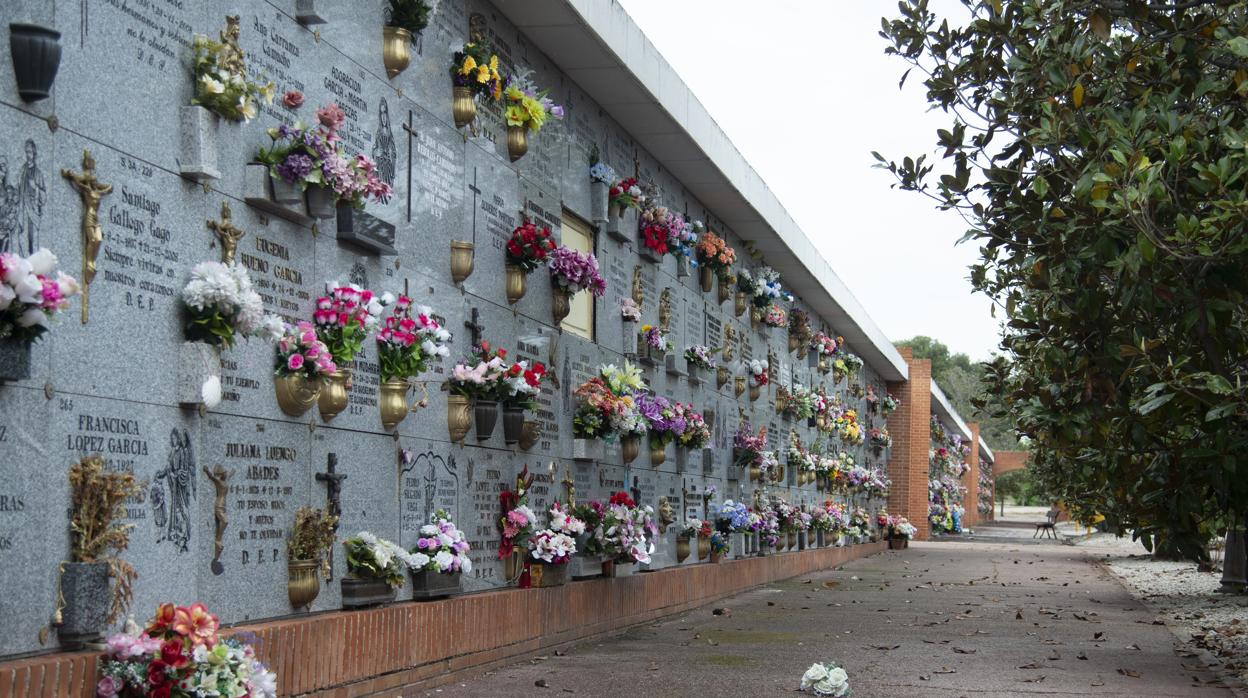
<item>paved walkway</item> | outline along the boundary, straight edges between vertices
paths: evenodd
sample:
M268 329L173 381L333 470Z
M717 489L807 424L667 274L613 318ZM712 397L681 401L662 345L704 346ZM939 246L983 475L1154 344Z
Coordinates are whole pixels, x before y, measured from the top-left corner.
M994 542L914 543L908 551L888 552L831 570L751 591L696 611L461 682L426 692L431 696L674 696L783 696L795 693L802 672L815 660L835 660L847 668L856 698L924 696L1231 696L1197 667L1200 662L1176 655L1174 635L1095 562L1097 550L1056 544L1034 545L997 538ZM715 616L712 608L728 609Z

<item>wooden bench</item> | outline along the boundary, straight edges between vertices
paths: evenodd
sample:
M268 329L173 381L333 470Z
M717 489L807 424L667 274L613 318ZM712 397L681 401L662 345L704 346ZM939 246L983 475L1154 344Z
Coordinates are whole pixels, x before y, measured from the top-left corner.
M1046 521L1041 523L1036 523L1036 530L1033 534L1033 538L1039 537L1050 537L1057 540L1055 524L1060 512L1056 510L1050 510L1046 515Z

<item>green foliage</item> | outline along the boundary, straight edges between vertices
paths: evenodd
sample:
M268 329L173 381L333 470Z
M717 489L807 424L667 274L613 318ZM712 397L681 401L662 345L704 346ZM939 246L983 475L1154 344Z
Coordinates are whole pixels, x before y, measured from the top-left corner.
M423 0L389 0L390 9L388 25L403 28L410 32L412 36L411 40L414 46L418 37L428 23L428 14L430 10L428 3Z
M915 358L932 360L932 376L957 412L964 417L979 422L981 436L991 449L1014 450L1020 448L1010 418L996 414L1002 404L1000 396L990 391L985 380L987 376L985 364L972 362L965 353L952 354L947 346L938 340L922 335L896 342L894 346L910 348Z
M1248 444L1248 325L1244 320L1248 287L1248 116L1244 98L1248 91L1248 10L1244 3L1214 0L1171 3L1071 0L1024 2L963 0L959 16L937 17L923 0L902 0L898 18L881 22L888 54L901 57L923 76L929 102L950 116L950 128L937 131L940 166L922 156L892 160L875 155L903 189L920 192L968 221L967 239L980 243L981 260L970 269L973 286L990 296L1007 319L1002 356L989 368L990 392L1004 399L998 411L1030 439L1036 481L1069 506L1075 518L1098 512L1120 533L1131 529L1149 545L1159 537L1188 557L1203 557L1209 522L1248 502L1248 463L1240 456Z

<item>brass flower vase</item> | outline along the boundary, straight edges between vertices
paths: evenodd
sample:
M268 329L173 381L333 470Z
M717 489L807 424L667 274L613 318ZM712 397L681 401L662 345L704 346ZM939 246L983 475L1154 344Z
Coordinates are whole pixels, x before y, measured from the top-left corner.
M476 116L476 104L471 89L466 86L453 86L453 93L452 110L454 122L457 129L462 129L473 121Z
M509 160L515 162L526 154L528 149L528 132L526 126L513 126L509 125L507 128L507 145Z
M474 266L475 247L473 243L464 241L452 240L450 244L451 251L450 260L451 274L453 282L457 284L461 283L472 274Z
M538 422L525 420L523 424L518 447L523 451L529 451L537 442L543 432L542 424Z
M323 421L329 422L346 408L348 403L348 392L351 385L352 369L339 366L335 372L328 375L317 400L320 414Z
M447 400L447 421L449 440L462 445L471 425L472 420L471 405L470 401L466 396L457 394L450 394Z
M720 276L718 282L717 290L718 294L718 302L721 304L733 296L732 285L735 284L735 280L730 277Z
M746 312L748 306L746 294L739 290L735 295L734 300L734 313L736 317L739 317Z
M739 376L734 379L734 395L739 398L746 390L746 377Z
M322 386L321 381L311 379L303 374L292 374L274 377L275 393L279 408L286 414L293 417L301 417L309 410L316 401Z
M650 450L650 459L652 467L656 467L664 463L666 459L666 450L665 446L659 445L660 446L651 445Z
M801 341L798 337L793 335L789 335L788 340L788 351L791 353L797 351L801 345Z
M751 465L749 469L749 477L751 481L761 481L762 477L762 471L760 467L756 465Z
M690 539L682 536L677 538L675 552L677 562L682 562L690 556L691 550Z
M560 325L570 312L571 293L564 289L556 287L552 291L552 308L553 324L557 326Z
M291 606L296 609L307 607L316 599L319 594L320 587L318 571L320 563L316 560L289 560L288 565L288 596Z
M378 402L380 417L384 429L388 431L394 429L399 423L405 419L409 411L407 396L409 386L407 381L402 378L391 378L379 383L379 398Z
M409 31L401 27L385 26L383 30L383 62L388 76L391 80L408 67L411 59L410 47L412 38Z
M640 447L640 436L629 436L621 438L620 442L622 458L623 463L628 464L635 460L639 453Z
M752 383L749 387L749 400L753 402L757 401L761 395L761 386Z
M708 266L704 265L699 268L699 280L701 289L703 293L711 293L714 283L714 270Z
M731 377L730 369L721 366L716 368L716 377L717 389L721 389L729 381Z
M517 265L509 264L505 264L506 293L506 297L509 304L513 304L524 297L526 289L526 273L523 268Z
M756 306L750 307L749 315L750 323L752 329L757 330L761 325L763 317L763 310Z
M711 547L709 538L699 535L697 547L698 553L698 558L700 561L705 560L710 556Z

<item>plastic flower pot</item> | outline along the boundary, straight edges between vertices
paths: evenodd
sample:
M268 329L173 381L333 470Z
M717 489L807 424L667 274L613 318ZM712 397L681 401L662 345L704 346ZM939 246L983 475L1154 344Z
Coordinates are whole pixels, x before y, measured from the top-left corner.
M476 399L474 403L474 421L476 429L476 437L478 441L488 440L493 433L498 419L498 403L494 401Z
M387 584L384 580L368 577L358 577L353 574L341 579L342 604L344 609L353 609L379 605L394 602L396 597L396 590Z
M12 381L28 379L30 375L30 358L31 348L30 343L9 338L10 339L0 339L0 381Z
M699 536L697 546L699 560L705 560L710 556L711 548L710 539L707 537Z
M25 101L30 102L42 100L50 96L50 91L58 71L61 58L60 32L37 25L21 23L10 23L10 46L12 63L19 96Z
M453 595L460 592L460 573L447 573L425 570L411 572L414 600L427 600L441 598Z
M337 210L334 192L330 187L322 184L309 184L305 192L307 212L310 217L323 220L337 217Z
M512 405L505 405L503 408L503 427L504 443L507 445L514 445L520 442L524 424L524 417L525 411L523 407Z
M545 588L561 586L567 583L569 572L568 564L549 564L539 561L531 561L529 568L531 586L535 588Z
M181 147L180 172L182 176L200 182L219 179L221 174L218 168L218 150L217 143L220 126L220 117L204 107L195 105L187 105L180 108Z
M462 444L471 426L472 416L471 403L466 396L458 394L450 394L447 399L447 415L448 437L451 442Z
M58 640L64 648L78 648L89 642L98 642L107 628L107 618L111 603L109 568L106 562L84 563L67 562L63 564L60 586L65 605L63 609L62 623L58 628Z
M609 184L595 180L591 182L590 191L590 217L593 222L601 224L607 222L608 218L608 206Z

